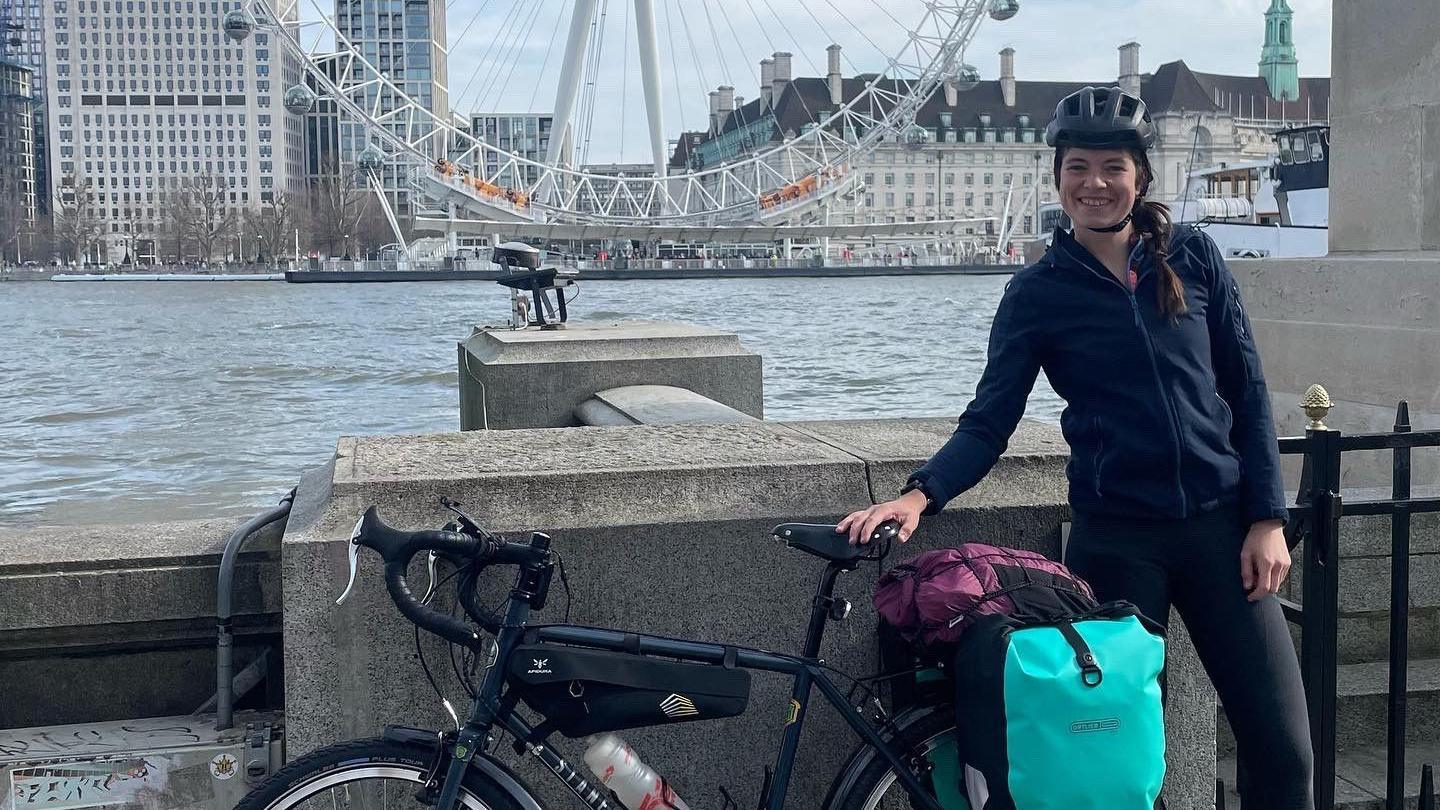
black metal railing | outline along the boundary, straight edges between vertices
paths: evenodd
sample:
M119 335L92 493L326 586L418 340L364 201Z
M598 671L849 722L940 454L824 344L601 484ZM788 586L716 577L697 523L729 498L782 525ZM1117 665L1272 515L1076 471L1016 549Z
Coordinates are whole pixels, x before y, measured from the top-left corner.
M1328 410L1328 396L1325 403L1307 411L1313 420L1304 437L1279 439L1280 453L1304 456L1297 506L1290 508L1290 544L1303 543L1301 603L1281 599L1288 619L1301 627L1300 661L1305 688L1315 760L1315 806L1327 810L1334 807L1335 794L1340 545L1342 516L1388 515L1391 519L1391 587L1389 611L1389 661L1387 745L1386 810L1405 808L1405 774L1408 652L1411 514L1440 511L1440 497L1411 498L1411 449L1440 446L1440 431L1411 431L1407 402L1399 403L1392 433L1346 435L1325 427L1321 421ZM1344 501L1342 496L1341 461L1345 451L1388 450L1392 453L1392 490L1390 499ZM1435 810L1432 767L1425 763L1421 775L1420 810ZM1224 808L1224 783L1217 784L1217 808ZM1236 776L1243 796L1245 776L1242 768Z

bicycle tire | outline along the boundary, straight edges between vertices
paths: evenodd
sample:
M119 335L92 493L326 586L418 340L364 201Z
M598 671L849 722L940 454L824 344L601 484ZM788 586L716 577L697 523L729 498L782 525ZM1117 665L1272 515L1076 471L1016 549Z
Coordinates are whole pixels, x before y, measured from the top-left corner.
M316 750L287 765L256 787L237 804L235 810L293 810L329 790L332 800L322 806L339 808L342 803L334 800L334 789L342 786L349 787L366 780L389 779L414 783L417 788L422 784L433 758L433 750L427 747L379 738L344 742ZM492 778L472 767L466 770L457 805L461 810L523 810L523 806ZM347 807L352 797L346 793ZM413 807L424 808L420 803L415 802Z
M828 807L832 810L878 810L882 808L911 807L908 796L893 770L883 758L874 755L841 795L834 796ZM927 755L954 737L956 726L953 710L941 709L926 714L898 732L889 741L890 745L912 768L927 786L931 785ZM863 748L857 757L868 750Z

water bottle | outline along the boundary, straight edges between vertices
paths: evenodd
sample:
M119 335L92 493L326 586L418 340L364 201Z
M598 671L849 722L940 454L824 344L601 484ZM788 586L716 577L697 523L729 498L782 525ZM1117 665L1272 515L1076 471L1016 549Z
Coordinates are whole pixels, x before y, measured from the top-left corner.
M590 744L584 755L584 760L590 769L617 797L628 810L690 810L687 806L653 769L640 760L631 747L615 734L607 733L589 738Z

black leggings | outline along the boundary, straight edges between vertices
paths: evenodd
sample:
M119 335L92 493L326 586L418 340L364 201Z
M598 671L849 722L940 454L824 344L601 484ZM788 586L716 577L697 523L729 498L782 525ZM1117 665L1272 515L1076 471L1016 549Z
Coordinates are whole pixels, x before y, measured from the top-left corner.
M1235 508L1224 508L1184 520L1134 520L1075 515L1066 555L1067 566L1090 583L1101 601L1123 599L1134 603L1144 615L1165 626L1172 603L1177 608L1223 706L1236 738L1238 755L1247 773L1245 810L1313 810L1312 752L1305 699L1297 658L1281 607L1273 596L1257 602L1247 601L1240 576L1240 554L1248 527Z

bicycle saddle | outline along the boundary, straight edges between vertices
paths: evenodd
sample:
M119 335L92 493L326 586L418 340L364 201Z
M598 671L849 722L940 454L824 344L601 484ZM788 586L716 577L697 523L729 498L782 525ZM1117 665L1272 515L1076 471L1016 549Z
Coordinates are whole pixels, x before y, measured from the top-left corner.
M787 547L798 549L817 557L834 562L853 561L869 553L869 545L850 545L848 533L837 533L833 524L786 523L776 526L772 531L772 535L786 543ZM871 543L884 540L892 540L898 537L899 525L893 521L886 521L876 528L870 539Z

